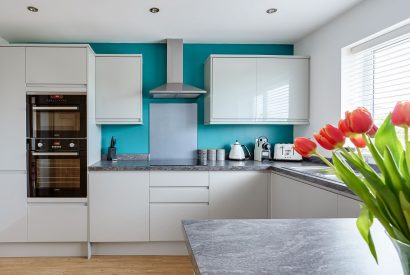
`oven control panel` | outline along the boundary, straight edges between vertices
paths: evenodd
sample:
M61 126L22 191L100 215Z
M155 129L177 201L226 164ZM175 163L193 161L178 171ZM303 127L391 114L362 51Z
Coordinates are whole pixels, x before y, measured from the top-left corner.
M31 139L29 146L31 151L46 152L74 152L86 150L86 140L82 139Z

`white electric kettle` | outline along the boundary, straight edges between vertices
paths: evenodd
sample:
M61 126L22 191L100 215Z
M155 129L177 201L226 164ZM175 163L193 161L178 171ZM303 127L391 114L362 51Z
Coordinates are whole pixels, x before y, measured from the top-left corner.
M241 145L237 139L235 143L231 145L231 149L229 155L229 159L234 160L244 160L250 157L250 153L248 149L245 145ZM243 149L244 148L245 148L247 152L248 156L247 158Z

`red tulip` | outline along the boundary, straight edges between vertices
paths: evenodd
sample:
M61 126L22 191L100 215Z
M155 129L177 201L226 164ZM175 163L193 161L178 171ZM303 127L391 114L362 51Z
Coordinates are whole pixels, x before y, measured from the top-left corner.
M391 120L394 125L402 127L410 127L410 101L400 102L401 101L397 102L395 107L392 113Z
M329 124L328 124L320 130L318 134L314 134L314 137L319 144L324 148L328 150L333 150L333 149L342 147L345 141L345 137L342 131L335 127Z
M374 137L377 132L378 128L374 123L372 127L367 133L367 135L372 138L374 138Z
M363 107L359 107L351 112L346 112L346 118L347 124L351 132L360 134L365 133L366 133L371 129L373 125L373 121L372 117L370 113L367 109Z
M354 136L350 137L351 142L357 147L360 148L365 148L366 146L365 140L359 135Z
M354 133L350 130L347 119L340 119L338 125L339 130L347 137L349 137L353 135Z
M316 143L315 143L309 139L304 137L296 137L294 141L294 146L293 146L296 152L298 152L301 156L306 157L308 157L315 153L317 147Z

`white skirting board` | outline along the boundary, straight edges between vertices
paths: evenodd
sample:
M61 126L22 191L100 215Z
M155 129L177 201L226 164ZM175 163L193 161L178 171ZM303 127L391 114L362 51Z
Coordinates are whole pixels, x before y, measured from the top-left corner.
M87 257L87 243L82 243L0 243L0 257L49 257L78 256L82 256Z
M92 255L174 255L188 255L188 251L184 242L143 242L139 243L92 243L91 245Z
M152 242L130 243L91 243L91 255L88 254L88 243L84 242L85 243L0 243L0 257L74 257L89 257L93 255L173 255L188 255L188 251L184 242Z

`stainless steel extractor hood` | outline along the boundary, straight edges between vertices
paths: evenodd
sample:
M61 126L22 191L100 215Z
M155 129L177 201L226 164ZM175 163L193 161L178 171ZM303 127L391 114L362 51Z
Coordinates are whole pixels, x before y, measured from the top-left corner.
M205 90L189 85L183 83L183 39L167 39L167 83L156 88L150 91L150 95L154 98L195 98L202 94L206 94Z

